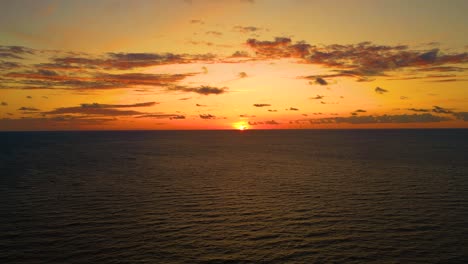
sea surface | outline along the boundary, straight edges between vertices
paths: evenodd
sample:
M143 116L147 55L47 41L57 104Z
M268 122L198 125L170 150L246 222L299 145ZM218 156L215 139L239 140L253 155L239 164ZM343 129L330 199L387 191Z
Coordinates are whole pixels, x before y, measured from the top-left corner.
M468 130L301 130L249 131L53 132L0 132L0 263L468 263Z

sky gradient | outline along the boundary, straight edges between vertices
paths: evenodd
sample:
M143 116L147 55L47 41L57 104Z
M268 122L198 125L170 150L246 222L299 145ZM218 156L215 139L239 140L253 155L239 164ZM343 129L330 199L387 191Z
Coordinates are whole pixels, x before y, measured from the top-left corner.
M0 1L0 130L102 130L171 129L284 129L350 128L468 128L468 16L468 1L307 1L241 0L221 1L199 0L161 1Z

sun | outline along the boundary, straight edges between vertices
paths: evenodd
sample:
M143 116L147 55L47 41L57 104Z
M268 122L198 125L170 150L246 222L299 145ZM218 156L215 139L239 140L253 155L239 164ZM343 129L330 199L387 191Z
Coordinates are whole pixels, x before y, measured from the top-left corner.
M234 123L233 126L236 129L242 131L249 129L248 124L244 122L236 122L238 123Z

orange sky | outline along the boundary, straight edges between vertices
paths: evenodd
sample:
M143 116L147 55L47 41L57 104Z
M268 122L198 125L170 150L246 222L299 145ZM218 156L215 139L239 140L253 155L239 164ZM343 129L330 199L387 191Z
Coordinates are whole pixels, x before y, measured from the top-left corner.
M85 1L1 1L0 7L0 130L189 129L287 129L353 128L468 128L468 77L466 73L468 60L468 34L467 1L265 1L237 1L183 0L177 1L100 1L96 3Z

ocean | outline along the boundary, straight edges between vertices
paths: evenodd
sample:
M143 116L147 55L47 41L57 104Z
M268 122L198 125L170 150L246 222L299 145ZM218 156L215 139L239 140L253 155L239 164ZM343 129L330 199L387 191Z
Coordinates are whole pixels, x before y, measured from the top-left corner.
M0 132L0 263L468 263L468 129L427 130L270 130L226 131L19 132Z

